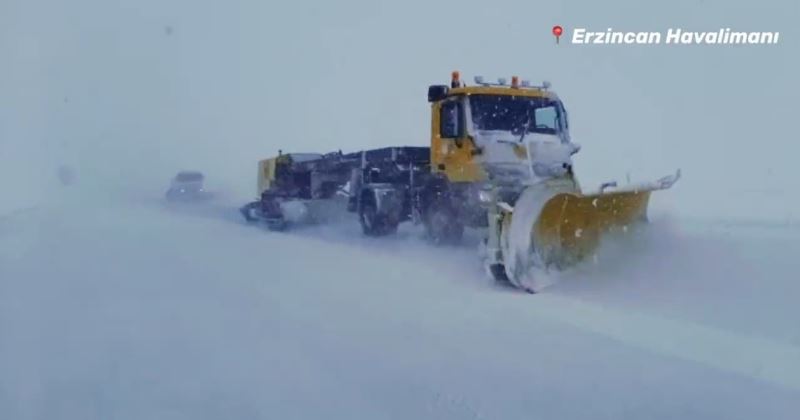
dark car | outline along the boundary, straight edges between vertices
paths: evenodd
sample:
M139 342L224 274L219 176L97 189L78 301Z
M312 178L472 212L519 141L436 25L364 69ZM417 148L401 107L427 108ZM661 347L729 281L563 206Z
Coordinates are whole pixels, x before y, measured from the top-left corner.
M193 171L181 171L171 181L170 187L166 193L167 200L189 200L205 198L207 194L204 188L204 176L201 172Z

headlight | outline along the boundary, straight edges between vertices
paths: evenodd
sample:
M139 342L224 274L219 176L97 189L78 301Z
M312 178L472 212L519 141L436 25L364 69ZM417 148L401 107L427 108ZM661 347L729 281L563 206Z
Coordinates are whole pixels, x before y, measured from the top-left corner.
M492 202L494 198L491 190L480 190L478 194L478 198L480 202L484 203L488 203Z

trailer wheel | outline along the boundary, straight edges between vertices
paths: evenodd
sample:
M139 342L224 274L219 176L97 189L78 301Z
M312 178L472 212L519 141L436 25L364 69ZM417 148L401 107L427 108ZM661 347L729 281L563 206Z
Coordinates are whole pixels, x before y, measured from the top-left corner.
M427 208L424 220L426 235L431 242L437 245L451 245L460 244L463 235L464 226L458 219L457 213L448 205L442 202L434 202Z
M258 204L258 202L252 203L247 204L239 209L241 214L247 223L255 223L258 219L252 215L253 210Z
M379 214L373 200L364 200L359 211L359 218L362 229L364 235L373 237L382 236L393 234L397 231L398 224L390 220L384 215Z

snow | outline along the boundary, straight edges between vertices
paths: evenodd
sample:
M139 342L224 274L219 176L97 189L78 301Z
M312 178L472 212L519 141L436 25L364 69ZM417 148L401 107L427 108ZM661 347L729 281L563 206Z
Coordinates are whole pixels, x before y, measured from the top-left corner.
M641 237L611 241L595 262L563 275L560 283L542 294L530 295L492 283L482 275L472 236L463 247L437 248L423 244L419 230L406 226L395 239L360 238L357 223L303 229L289 234L270 232L240 223L233 201L168 207L156 193L149 197L119 194L103 199L76 188L38 208L5 218L0 226L0 372L0 416L4 418L518 418L753 418L794 418L800 385L800 338L794 322L800 311L792 301L800 288L788 273L793 264L791 252L779 245L797 243L800 233L765 227L726 227L721 235L704 226L681 232L669 219L660 219ZM771 242L770 259L758 253ZM736 259L734 251L751 253L748 259Z

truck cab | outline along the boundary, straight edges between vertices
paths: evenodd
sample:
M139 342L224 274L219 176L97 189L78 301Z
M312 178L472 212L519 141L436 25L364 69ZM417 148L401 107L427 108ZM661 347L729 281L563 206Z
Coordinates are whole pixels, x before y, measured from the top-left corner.
M464 226L483 227L487 225L486 204L481 200L482 191L500 186L511 201L527 182L552 177L552 170L564 172L571 177L571 161L559 162L560 168L540 167L535 165L534 155L541 155L549 149L569 149L567 157L578 150L578 146L571 143L566 109L556 94L550 90L549 82L536 87L514 75L508 84L504 78L492 83L476 76L474 85L468 86L462 82L458 72L453 72L450 85L431 85L428 90L428 101L431 105L430 145L431 149L431 177L427 186L421 190L419 201L428 236L438 243L458 242Z
M533 139L569 144L570 140L567 113L562 103L546 82L541 86L534 86L513 76L510 85L503 78L494 83L486 82L478 76L473 86L467 86L461 82L458 72L454 72L450 86L444 85L429 86L428 99L431 104L431 153L432 171L455 183L472 183L485 181L489 176L498 181L504 177L516 180L524 176L528 166L527 144Z

